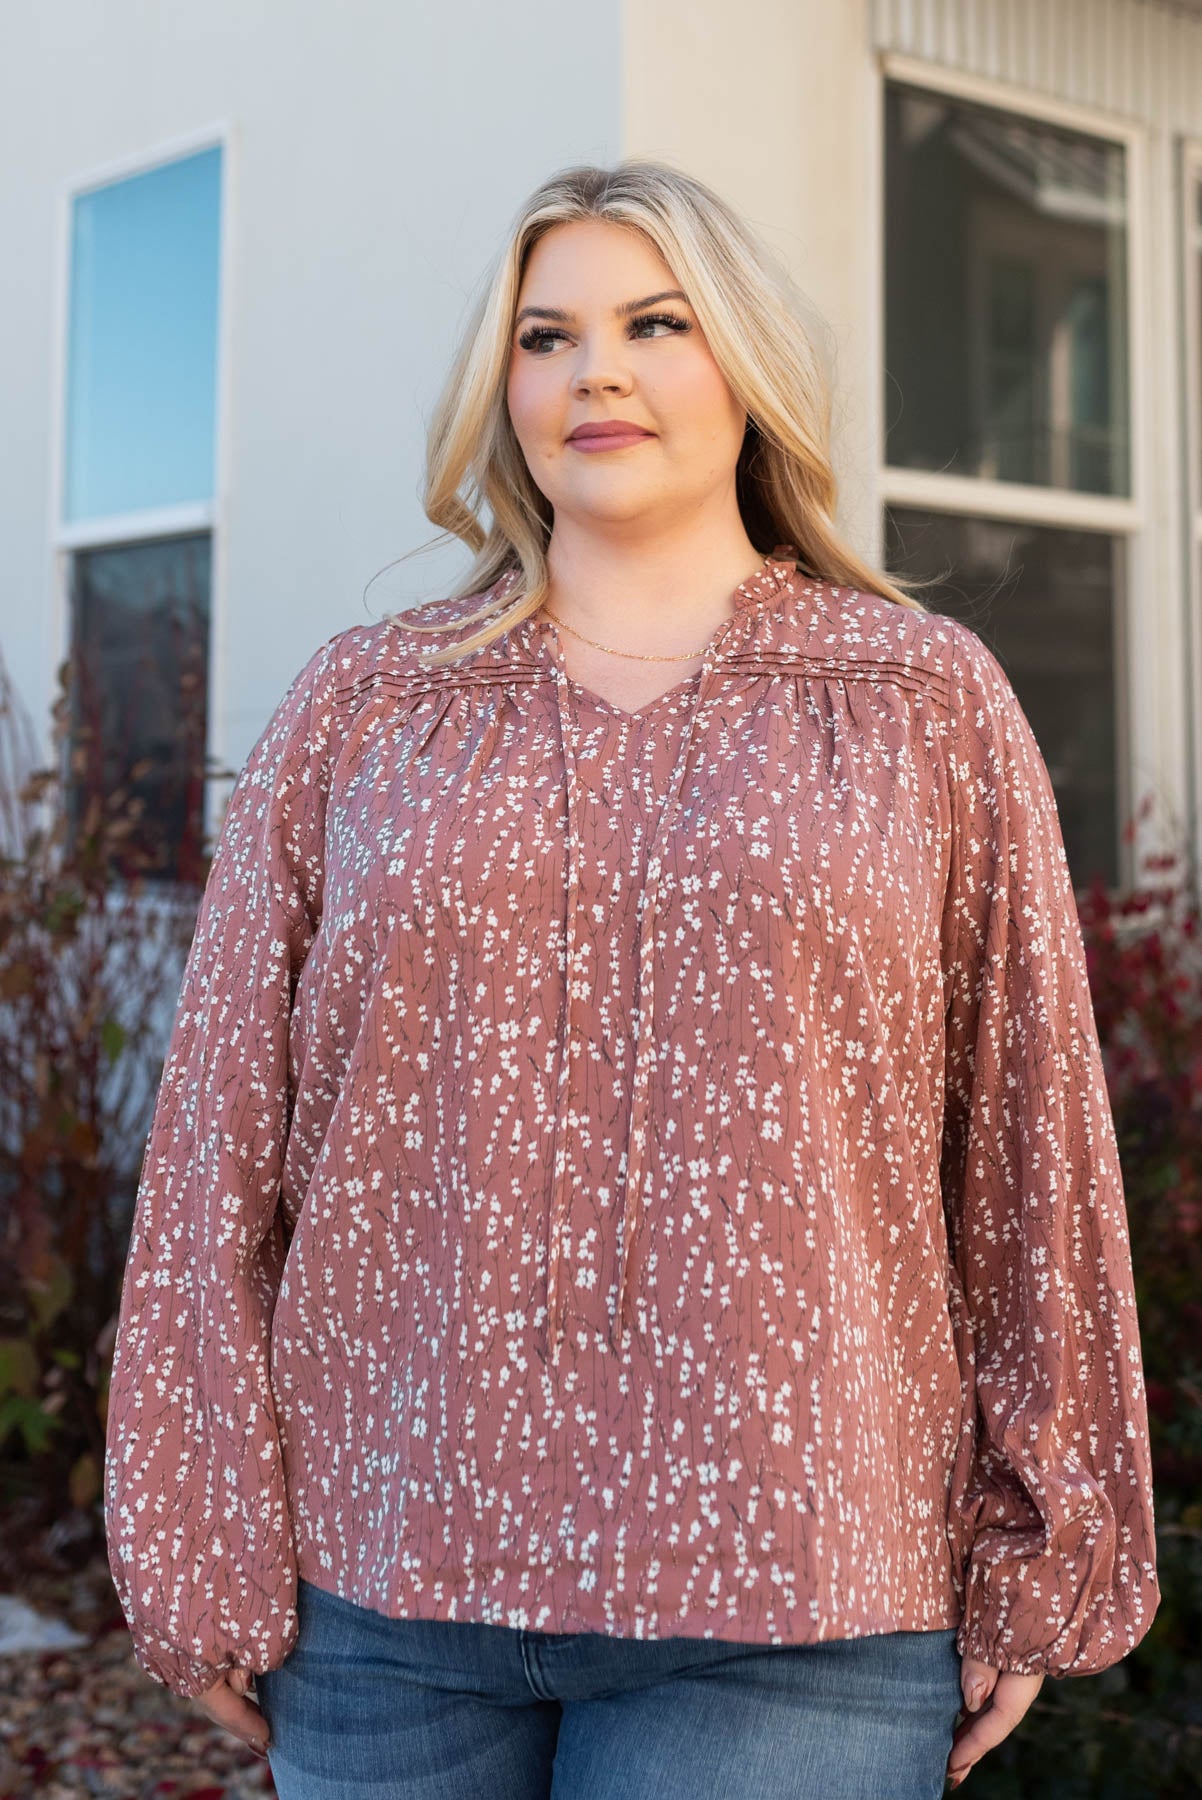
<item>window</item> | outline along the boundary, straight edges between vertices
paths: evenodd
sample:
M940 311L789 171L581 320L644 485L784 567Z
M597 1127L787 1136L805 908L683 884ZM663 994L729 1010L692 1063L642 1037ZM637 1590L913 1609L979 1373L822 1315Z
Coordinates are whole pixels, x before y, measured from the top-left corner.
M87 808L115 800L123 792L141 803L141 812L115 876L140 870L148 876L197 885L202 872L210 565L210 538L205 533L81 551L74 557L72 598L73 674L71 697L71 744L77 772L68 789L68 819L73 832L87 829Z
M933 469L1095 493L1129 493L1128 422L1126 396L1126 202L1123 148L953 98L889 84L886 100L887 184L886 221L887 355L890 377L905 402L888 406L887 461L893 466Z
M977 631L1007 671L1044 755L1057 799L1066 846L1074 872L1100 873L1110 888L1118 885L1119 817L1125 806L1119 757L1121 709L1115 705L1115 668L1123 664L1121 634L1125 623L1125 540L1096 533L897 507L888 513L887 566L956 571L954 584L920 590L923 603L960 619ZM964 597L965 589L981 594L996 584L1000 592L987 617Z
M1074 881L1079 888L1099 873L1111 888L1121 885L1128 800L1124 653L1130 534L1133 529L1128 297L1128 142L962 96L951 80L928 87L888 78L885 88L885 556L890 567L940 584L920 591L923 603L963 618L997 654L1027 712L1052 776Z
M114 876L140 869L155 879L195 881L203 833L218 318L221 152L218 145L74 195L71 208L63 516L59 540L68 556L71 751L67 811L76 829L127 793L144 802Z

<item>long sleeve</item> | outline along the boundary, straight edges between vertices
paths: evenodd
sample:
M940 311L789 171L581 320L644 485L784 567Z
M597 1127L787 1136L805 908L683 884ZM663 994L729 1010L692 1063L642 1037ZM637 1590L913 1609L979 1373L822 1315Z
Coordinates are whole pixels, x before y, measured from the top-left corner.
M954 646L948 769L952 826L950 872L943 921L946 1078L941 1180L950 1244L949 1297L964 1387L966 1421L951 1484L948 1533L966 1577L958 1649L1000 1669L1063 1676L1093 1673L1119 1661L1145 1636L1158 1605L1149 1439L1127 1222L1115 1131L1088 982L1084 946L1051 780L1029 723L999 662L969 627L947 620Z
M297 977L319 922L323 880L324 812L335 662L329 639L304 665L270 719L234 784L199 909L142 1164L119 1310L107 1410L104 1504L110 1570L142 1670L181 1696L199 1695L232 1665L260 1671L280 1663L295 1640L295 1564L269 1374L270 1321L286 1252L278 1204L289 1117L288 1026Z

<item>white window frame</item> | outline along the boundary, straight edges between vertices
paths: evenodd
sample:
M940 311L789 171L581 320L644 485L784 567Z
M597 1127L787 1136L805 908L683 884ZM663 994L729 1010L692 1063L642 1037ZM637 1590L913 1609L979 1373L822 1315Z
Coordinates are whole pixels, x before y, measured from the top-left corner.
M233 192L236 135L230 120L222 119L80 172L59 182L56 195L55 310L51 372L49 452L48 590L54 597L50 630L51 671L59 668L69 653L71 572L75 555L84 550L206 530L210 533L210 618L207 755L225 763L217 725L225 717L224 696L226 617L225 521L227 514L231 359L229 353L233 290L231 197ZM158 507L67 523L63 517L66 486L66 401L70 337L69 320L73 207L76 198L96 188L150 172L190 154L221 147L218 314L216 347L213 498L206 502ZM202 830L210 834L218 808L212 781L205 784Z
M1139 856L1157 847L1154 821L1136 823L1133 844L1123 839L1122 822L1131 815L1134 794L1148 783L1135 780L1136 769L1155 760L1145 742L1148 707L1135 704L1137 680L1146 688L1152 674L1139 657L1140 630L1133 629L1136 600L1158 576L1153 569L1154 548L1149 528L1150 438L1146 383L1149 364L1148 149L1146 128L1138 122L904 54L881 50L877 55L878 184L874 248L877 261L874 367L884 371L885 286L883 132L887 83L896 82L1074 130L1115 143L1125 151L1127 216L1128 391L1130 495L1108 496L988 478L894 467L883 460L884 418L878 410L878 562L883 558L883 510L893 506L1098 532L1126 539L1124 592L1116 629L1116 789L1121 841L1117 844L1118 892L1135 887ZM875 406L881 406L879 378Z
M1184 577L1188 599L1191 743L1189 811L1193 836L1193 873L1198 892L1202 893L1202 735L1202 218L1198 209L1202 189L1202 138L1181 140L1180 173L1180 241L1182 256L1181 296L1185 378L1184 455Z

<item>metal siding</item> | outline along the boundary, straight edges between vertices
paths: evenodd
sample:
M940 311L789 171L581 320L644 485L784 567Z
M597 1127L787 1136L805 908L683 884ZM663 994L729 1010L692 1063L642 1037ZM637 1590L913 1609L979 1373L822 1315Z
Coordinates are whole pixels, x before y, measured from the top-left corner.
M1012 83L1075 104L1121 115L1160 129L1202 137L1202 16L1153 0L874 0L872 22L874 45L993 80Z

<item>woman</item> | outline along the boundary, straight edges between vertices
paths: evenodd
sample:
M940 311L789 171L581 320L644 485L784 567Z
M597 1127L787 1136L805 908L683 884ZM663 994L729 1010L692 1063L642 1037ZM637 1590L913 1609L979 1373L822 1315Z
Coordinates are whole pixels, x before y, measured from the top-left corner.
M300 670L238 778L207 884L144 1162L112 1374L105 1492L112 1571L144 1669L270 1754L280 1795L536 1796L573 1796L934 1796L1014 1728L1044 1680L1106 1669L1142 1639L1158 1606L1147 1429L1121 1178L1072 890L1048 771L1002 667L970 628L929 611L835 535L826 384L789 280L713 192L662 163L557 174L524 207L449 377L432 431L427 512L478 552L462 593L331 637ZM487 531L460 493L467 478L493 518Z

